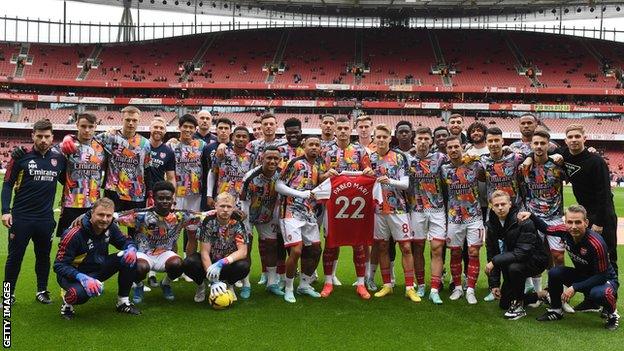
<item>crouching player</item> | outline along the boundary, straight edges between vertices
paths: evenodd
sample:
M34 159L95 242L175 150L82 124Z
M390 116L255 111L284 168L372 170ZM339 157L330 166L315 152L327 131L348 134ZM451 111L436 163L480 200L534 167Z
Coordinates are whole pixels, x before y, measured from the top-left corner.
M144 286L142 282L149 271L166 272L166 276L160 283L165 299L171 301L175 299L171 286L171 282L182 274L183 270L181 257L174 251L178 237L183 229L190 226L196 226L202 221L202 214L181 210L172 211L174 200L175 188L171 182L161 181L154 184L152 191L154 202L154 207L143 209L136 209L119 213L117 220L118 224L136 229L135 239L138 245L137 262L137 274L134 280L136 284L133 296L133 302L137 304L143 301Z
M211 293L224 293L225 289L223 282L227 283L229 289L235 299L233 284L247 276L250 270L250 266L247 256L249 240L249 236L243 222L237 215L233 216L236 200L231 194L223 192L217 196L215 206L216 214L208 216L203 220L199 230L200 248L200 253L193 253L184 260L184 270L186 275L190 277L200 286L205 284L205 278L211 286Z
M562 303L568 303L577 292L583 292L586 300L590 300L603 308L603 314L607 317L605 328L609 330L617 330L619 323L619 315L617 311L617 291L619 284L617 275L609 260L608 249L604 239L597 233L590 229L586 209L579 205L573 205L567 208L564 225L548 225L545 221L534 214L529 215L539 230L549 235L556 236L564 240L565 247L575 267L556 266L549 270L548 275L549 292L551 301L551 308L543 315L537 318L538 321L551 321L563 319ZM527 218L528 212L519 213L519 218Z
M67 319L72 319L74 314L73 305L83 304L92 297L99 296L103 291L103 282L118 272L118 297L116 308L118 312L136 315L142 314L129 300L129 294L136 271L135 267L137 250L134 242L128 237L123 235L117 225L113 223L114 202L107 198L101 198L94 203L91 211L82 217L80 226L71 227L62 237L54 264L54 269L59 284L65 291L63 298L64 302L61 308L61 315ZM109 243L122 252L109 254L108 248Z

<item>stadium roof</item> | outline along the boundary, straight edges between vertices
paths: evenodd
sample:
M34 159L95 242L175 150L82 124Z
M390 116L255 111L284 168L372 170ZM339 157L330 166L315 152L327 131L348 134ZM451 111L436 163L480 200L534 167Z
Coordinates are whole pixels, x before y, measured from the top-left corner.
M404 18L413 17L464 17L484 15L515 15L525 13L551 13L555 16L559 9L564 9L564 17L573 17L574 19L595 18L599 11L599 6L624 4L623 0L605 0L597 4L595 0L568 1L534 0L445 0L441 1L425 0L319 0L315 1L301 0L251 0L229 1L177 0L69 0L79 2L110 5L115 6L124 6L124 2L131 3L132 8L138 5L141 9L171 11L186 13L194 13L197 7L197 13L219 15L232 15L233 11L240 11L243 15L247 14L251 17L261 17L259 11L270 10L279 12L339 16Z

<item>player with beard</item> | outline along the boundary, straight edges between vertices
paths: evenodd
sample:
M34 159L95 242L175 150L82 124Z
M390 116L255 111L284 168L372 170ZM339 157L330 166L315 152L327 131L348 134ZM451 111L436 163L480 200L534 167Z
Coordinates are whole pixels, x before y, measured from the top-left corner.
M246 174L240 196L243 212L248 214L246 226L249 233L254 226L259 236L259 248L261 263L266 276L266 290L278 296L283 296L284 293L279 286L279 275L285 280L285 270L284 261L286 256L281 233L279 219L278 193L275 188L280 175L278 166L281 160L280 151L274 146L269 146L264 150L262 166L254 168Z
M193 139L202 139L205 143L209 145L216 142L217 138L210 131L212 124L212 116L210 112L206 110L202 110L197 113L198 126L196 131L193 135Z
M295 303L293 282L299 258L302 258L302 272L299 285L297 289L298 294L314 297L320 297L319 293L310 285L320 257L320 236L314 209L316 204L315 198L311 191L319 184L321 167L319 156L320 140L317 136L309 136L304 141L305 156L293 159L282 172L280 179L277 183L276 190L285 197L281 212L281 223L284 239L284 246L289 249L290 253L286 263L286 283L284 299L290 303Z
M439 126L434 129L433 134L434 142L434 146L431 151L435 151L440 152L446 155L446 140L450 135L450 134L447 128L443 126Z
M363 175L374 176L374 173L370 167L370 159L365 149L358 144L354 144L350 142L350 136L352 129L349 120L345 117L339 117L336 121L336 144L331 147L327 150L322 158L323 168L324 173L320 176L320 181L337 176L342 172L347 171L362 171ZM365 247L363 246L353 246L353 260L355 267L357 279L356 284L356 291L359 296L364 299L370 299L370 295L364 285L366 262ZM339 247L331 248L326 246L323 255L323 268L325 277L325 281L323 289L321 293L321 297L329 297L333 290L334 270L334 263L337 259L339 254ZM326 237L327 235L327 213L325 213L324 223Z
M478 182L485 180L483 167L479 161L471 160L464 160L462 148L459 138L452 136L447 139L447 152L450 162L441 166L440 174L447 196L447 245L451 252L451 260L450 265L454 288L449 299L458 300L464 293L461 286L461 254L464 241L467 240L469 260L468 266L466 298L469 304L476 304L475 288L480 269L479 250L482 245L485 232L483 224L481 208L478 202L479 191Z
M35 297L38 302L45 304L51 303L47 288L50 266L50 254L52 243L52 235L55 225L53 213L53 204L56 193L57 181L61 182L65 179L66 159L61 152L52 146L53 138L52 123L47 120L41 120L34 123L32 135L33 146L20 160L11 159L7 167L1 194L2 206L2 224L8 228L8 253L5 265L5 290L9 284L9 304L13 305L15 301L15 287L17 282L26 248L32 238L35 255L35 270L37 278L37 292Z
M147 207L153 205L153 197L152 188L155 183L166 180L175 185L175 155L170 147L164 143L164 139L166 132L166 121L161 117L155 117L150 124L150 137L149 139L151 148L150 152L151 164L147 171L149 174L147 187L148 191L148 198Z
M522 136L521 140L516 141L510 144L509 148L514 152L522 154L527 157L532 151L531 142L532 144L532 137L536 129L540 124L539 120L537 118L534 114L530 113L526 113L521 115L519 119L519 129ZM549 145L549 151L554 151L559 146L550 140Z
M418 288L417 292L422 298L425 294L424 273L424 252L425 240L430 241L431 253L431 287L429 298L434 304L443 304L438 292L441 288L443 267L443 252L446 239L446 219L442 185L439 173L441 166L449 160L446 155L439 152L430 152L433 141L431 129L424 127L420 127L415 131L416 139L415 154L408 156L411 180L411 186L408 192L408 202L411 208L410 219L410 224L414 239L412 246Z
M380 185L381 183L384 202L376 207L374 238L379 251L379 259L382 277L384 285L381 290L375 293L375 297L381 298L393 293L390 270L390 260L388 252L388 242L391 236L398 243L402 254L402 263L405 279L405 297L414 302L420 302L420 298L414 289L414 263L411 249L412 235L409 226L409 215L404 193L409 187L408 165L405 156L401 153L390 149L391 131L388 126L381 124L375 127L374 139L378 150L370 155L371 166Z
M321 121L321 155L331 146L335 144L336 140L335 136L336 128L336 117L331 114L327 114L322 116Z
M457 113L454 113L449 116L447 123L447 128L449 132L451 137L454 136L460 139L462 146L466 144L468 140L466 136L463 132L464 124L464 119L462 115Z
M303 137L301 120L294 117L284 121L283 125L285 133L286 144L280 145L278 147L282 157L279 167L281 169L285 168L289 161L297 157L303 156L304 152L303 146L301 144Z

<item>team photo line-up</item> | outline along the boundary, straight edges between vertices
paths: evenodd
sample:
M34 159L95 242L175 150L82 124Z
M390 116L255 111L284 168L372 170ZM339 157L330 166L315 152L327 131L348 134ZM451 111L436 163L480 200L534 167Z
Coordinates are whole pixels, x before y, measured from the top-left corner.
M328 114L321 117L321 135L302 135L302 121L294 117L284 121L284 138L276 137L276 116L267 113L254 122L252 131L226 118L213 119L208 110L179 117L179 136L165 141L167 122L158 116L151 121L149 139L136 133L142 112L134 106L122 108L123 127L95 135L96 117L88 113L77 114L77 134L65 136L59 144L53 143L52 122L43 119L34 123L31 148L18 147L12 153L2 188L2 222L8 229L8 250L4 280L10 284L12 305L17 300L14 293L25 250L33 239L37 285L36 302L51 304L48 286L52 240L54 229L60 241L52 267L62 291L61 316L72 320L75 307L103 293L104 281L118 273L117 311L138 316L145 291L159 287L167 301L176 299L171 283L179 277L197 285L194 299L223 309L238 299L249 299L252 291L250 280L252 233L256 234L265 291L293 304L302 297L329 298L339 281L335 274L340 246L351 246L357 280L353 284L357 296L364 300L387 297L395 291L394 263L400 250L407 301L418 303L423 298L441 306L446 262L450 265L449 300L465 298L468 304L478 304L475 288L481 269L488 275L489 294L484 301L498 301L506 319L515 320L526 315L525 307L549 306L538 321L558 321L566 313L600 311L608 330L617 329L617 222L607 165L601 156L586 146L584 126L573 123L566 128L565 146L554 143L535 115L528 113L518 118L522 139L506 146L501 129L474 122L464 131L464 117L452 113L446 124L433 129L413 126L410 121L399 121L394 130L363 115L353 119ZM578 205L563 207L563 181L570 182ZM58 227L52 214L58 181L63 186ZM573 308L567 303L579 291L585 299ZM487 263L483 268L478 257L485 242ZM430 243L430 265L425 266L425 242ZM324 280L321 292L312 287L315 280ZM566 250L574 267L563 266ZM383 284L378 287L374 279L379 268ZM541 287L544 270L548 275L547 288ZM425 269L430 269L430 282L425 282ZM322 278L315 272L322 261ZM158 282L156 272L167 273ZM350 139L355 127L357 141Z

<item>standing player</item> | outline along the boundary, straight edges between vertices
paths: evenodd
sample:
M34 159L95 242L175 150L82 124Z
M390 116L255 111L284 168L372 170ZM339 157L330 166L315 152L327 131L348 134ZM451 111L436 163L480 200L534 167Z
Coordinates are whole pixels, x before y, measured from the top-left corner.
M64 291L61 315L66 319L72 319L74 315L73 306L86 303L91 297L99 296L103 291L103 282L118 272L118 294L116 306L116 310L121 313L136 315L142 314L129 300L129 295L133 280L136 274L136 264L137 251L135 243L129 237L122 234L118 226L113 223L114 202L107 198L101 198L94 203L91 211L86 213L80 220L80 225L68 229L62 237L54 264L54 270L57 275L57 281ZM108 248L109 244L122 251L118 253L109 254Z
M263 138L262 127L261 120L259 119L257 119L252 122L252 133L253 131L254 140L262 140Z
M525 208L547 222L550 225L558 225L562 224L563 208L563 180L565 176L563 169L552 161L547 155L550 139L550 134L544 130L539 129L534 132L532 139L533 163L533 167L529 169L525 168L524 177L526 192ZM563 256L565 249L563 241L558 237L550 236L542 232L542 235L546 235L553 260L553 265L558 266L563 265Z
M216 132L217 130L216 142L208 145L205 152L202 157L202 162L204 166L202 172L203 176L201 180L202 182L202 194L206 195L209 192L215 192L216 183L213 183L212 187L209 191L208 180L208 176L209 172L212 168L212 163L214 159L223 157L226 149L231 146L231 135L233 123L229 118L219 118L216 122ZM206 196L202 196L202 203L201 207L204 211L206 209L212 209L214 207L214 203L213 199Z
M41 303L46 304L52 303L47 288L50 266L50 254L52 242L52 235L55 225L52 208L56 192L56 182L65 178L66 159L61 152L52 146L53 139L52 124L49 120L41 120L34 123L32 135L33 147L19 160L10 160L6 171L1 195L2 205L2 221L4 226L8 228L8 253L5 265L5 282L9 283L10 295L9 300L11 305L15 302L15 288L26 248L32 238L35 254L35 270L37 278L37 287L36 300ZM10 202L14 191L12 207Z
M469 257L468 266L466 298L469 304L476 304L475 288L480 269L479 250L482 245L485 232L482 216L481 208L478 201L479 193L478 180L485 180L483 168L480 162L474 160L464 161L461 143L459 138L452 136L447 139L446 149L450 162L441 166L440 175L447 194L447 245L451 251L451 260L450 265L454 288L450 296L450 300L457 300L464 294L461 284L461 257L464 240L467 240Z
M617 273L610 263L607 245L599 234L590 229L586 211L584 207L579 205L574 205L567 208L565 216L565 224L550 226L538 216L531 214L531 218L539 230L561 237L565 242L566 248L575 267L556 266L549 270L549 291L551 302L551 308L543 315L537 318L538 321L551 321L563 319L562 303L568 303L577 292L582 292L586 299L602 307L606 317L605 329L616 330L619 325L619 315L617 311L617 291L619 284ZM529 214L524 212L524 216Z
M322 116L321 121L321 155L331 146L336 142L335 134L336 130L336 117L331 114L327 114Z
M512 151L518 153L528 156L532 151L532 138L534 133L539 125L539 121L535 115L531 113L525 113L520 116L519 121L519 129L522 136L520 140L513 142L509 147ZM558 145L550 141L548 148L550 151L554 151L558 146Z
M146 202L145 169L150 166L150 141L136 132L141 114L140 110L133 106L128 106L121 110L123 122L121 131L105 132L94 137L102 145L109 155L105 181L105 195L115 203L115 210L121 211L144 207ZM132 235L134 231L129 228L128 233Z
M486 143L486 135L487 127L483 124L479 122L475 122L470 124L467 130L468 135L468 139L470 143L466 147L464 152L468 155L475 156L479 156L484 155L488 153L488 149Z
M449 116L447 123L447 128L450 133L450 137L454 136L460 139L462 146L466 144L468 141L466 136L463 132L464 124L464 119L462 115L457 113L454 113Z
M201 222L201 216L188 211L172 211L175 193L175 187L169 182L160 181L153 186L154 206L146 209L136 209L120 213L116 221L120 225L135 228L136 232L135 239L138 248L137 259L136 286L134 290L133 302L137 304L142 302L144 289L142 281L150 271L161 272L166 272L166 276L160 283L165 299L173 301L175 297L171 287L171 282L182 274L183 270L181 257L174 251L178 237L183 228L191 225L196 226Z
M433 151L442 152L440 153L446 154L446 141L450 135L450 134L447 128L443 126L439 126L434 129L433 134L434 140L434 144L435 144L432 150Z
M383 124L375 126L374 138L377 150L370 155L371 166L379 183L381 184L384 201L381 205L376 205L375 220L375 229L374 238L379 247L379 261L384 285L381 290L375 293L375 297L383 297L393 293L390 270L390 261L388 251L388 241L391 237L398 243L402 254L402 263L404 272L406 288L405 296L413 302L420 302L420 298L414 289L414 263L411 248L412 236L409 225L409 218L404 192L409 186L408 165L405 156L401 153L390 150L391 132L390 128Z
M201 286L205 285L205 281L211 284L211 293L225 293L227 288L235 300L233 284L249 274L250 267L248 259L248 250L249 238L243 222L237 217L232 216L236 208L234 197L228 193L222 193L217 196L215 206L216 214L205 218L202 222L200 232L201 247L199 253L194 253L186 258L184 263L185 273ZM227 287L223 282L227 283Z
M434 304L443 304L438 292L441 288L443 265L442 256L446 239L446 219L442 185L439 173L442 164L448 160L445 154L430 151L433 141L431 129L427 127L421 127L416 130L416 152L414 156L409 156L410 174L412 178L412 187L408 193L408 197L411 207L410 224L414 239L413 247L415 267L418 284L418 296L424 296L424 248L425 240L429 240L431 248L431 287L429 298Z
M355 128L357 133L357 143L361 145L366 149L369 154L373 151L375 151L375 145L372 138L372 121L371 116L363 115L356 118L355 124Z
M345 117L337 117L336 124L336 144L328 149L322 157L323 169L325 172L320 177L321 182L329 178L336 176L345 171L362 171L365 176L375 176L370 166L370 159L364 147L350 142L350 136L352 129L349 120ZM364 299L369 299L370 295L366 289L364 283L366 264L365 246L353 246L353 260L355 267L357 279L356 286L356 291L359 296ZM333 290L334 264L338 257L339 247L331 248L326 246L323 255L323 268L325 277L325 281L321 296L328 297ZM327 214L325 214L324 223L325 232L327 236Z
M287 142L283 139L277 139L276 136L277 120L273 114L266 114L261 117L261 121L263 137L261 140L253 140L247 148L255 155L254 166L260 166L262 163L262 156L265 148L272 145L275 146L279 146L284 144Z
M148 196L148 206L151 206L153 201L152 193L153 185L158 182L166 180L173 184L176 184L175 173L175 155L170 147L163 142L166 132L166 121L161 117L155 117L150 124L150 151L151 165L147 171L149 175L147 178L148 182L147 186Z
M278 274L283 275L285 271L284 263L285 255L284 245L277 240L281 237L279 217L278 195L275 187L280 175L278 165L282 159L278 148L274 146L268 146L264 151L262 165L253 169L246 174L240 196L243 212L248 214L247 221L247 230L250 234L253 225L259 236L259 247L261 263L266 272L266 290L278 296L285 295L278 285L279 279ZM284 251L284 256L280 258L280 251ZM281 267L278 260L282 261Z
M302 271L300 283L296 293L313 297L320 297L319 293L310 285L320 257L320 236L314 210L316 202L310 191L319 184L320 170L321 166L319 158L320 140L316 135L305 138L304 144L305 156L293 159L282 172L280 179L277 183L276 188L279 193L285 197L281 212L282 220L281 224L285 247L289 249L290 253L286 263L286 282L284 300L290 303L295 303L293 282L299 258L302 258Z
M197 113L198 126L196 131L193 135L193 139L202 139L205 143L209 145L217 141L217 137L214 136L210 131L212 124L212 117L210 112L206 110L202 110Z
M194 116L187 114L179 118L180 141L172 148L175 155L176 179L175 208L178 209L192 211L200 211L201 207L201 180L204 176L203 170L206 168L202 162L207 158L205 157L207 145L202 139L193 139L193 135L198 123ZM197 251L196 226L188 226L185 231L188 241L185 245L184 249L187 256Z
M303 137L301 120L294 117L284 121L283 125L285 133L286 144L278 146L282 157L280 164L280 169L284 169L290 160L304 155L304 150L301 144Z

